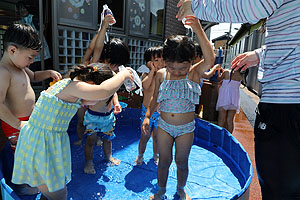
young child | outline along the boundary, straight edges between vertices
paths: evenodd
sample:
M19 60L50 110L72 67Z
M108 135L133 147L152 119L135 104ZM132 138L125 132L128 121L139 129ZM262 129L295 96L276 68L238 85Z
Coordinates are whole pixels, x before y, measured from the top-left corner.
M142 73L142 82L144 94L142 108L141 125L144 120L146 112L153 94L155 86L155 77L158 70L163 68L164 64L162 56L162 46L156 47L151 47L146 50L144 55L144 59L147 64L146 64L149 69L150 73ZM157 137L157 121L159 117L159 113L155 111L152 116L149 127L152 129L151 134L144 135L141 131L141 137L139 142L138 151L138 155L135 161L136 165L140 165L143 163L144 159L143 155L145 151L147 143L152 135L153 143L153 159L156 165L158 162L159 156L158 157Z
M219 90L218 101L217 99L216 109L218 112L218 125L225 128L231 133L233 132L234 126L234 117L236 113L239 113L240 107L240 93L239 88L241 83L242 77L240 70L243 68L239 68L241 69L235 71L226 69L223 71L222 75L219 75L218 79L223 81L221 86Z
M38 55L41 48L41 42L37 33L32 27L28 25L14 24L7 29L3 37L4 47L4 53L0 63L0 118L2 121L2 128L5 135L8 138L14 153L19 135L20 128L23 126L24 122L28 120L35 103L35 94L30 84L31 80L35 82L44 80L51 77L56 80L60 80L61 76L58 72L51 70L33 72L28 68L30 64L32 64L36 55ZM32 188L25 184L15 185L17 193L21 195L30 195L38 193L38 188Z
M104 99L98 102L94 105L90 105L86 112L85 112L83 125L85 126L86 132L87 137L85 147L85 161L84 173L90 174L94 174L96 173L92 159L93 159L93 152L94 146L97 140L97 135L102 138L103 143L102 145L106 160L110 162L111 165L119 165L121 160L112 157L112 140L116 137L114 132L115 123L116 119L112 108L113 102L115 105L120 103L113 101L118 99L113 97L117 94L116 93L107 99ZM100 70L107 71L106 76L108 79L114 76L113 71L106 65L102 66Z
M203 61L192 66L192 62L195 56L195 46L191 38L184 36L171 36L165 40L163 50L163 58L166 65L166 69L162 69L157 72L154 93L145 117L142 127L144 134L148 134L149 130L150 118L160 102L160 117L158 123L158 134L159 162L157 170L157 174L159 190L156 194L150 197L150 199L161 199L165 198L166 187L169 168L173 158L172 151L173 144L175 143L175 160L177 167L177 192L181 200L190 198L186 193L184 189L188 175L188 159L194 136L195 123L194 118L195 104L199 103L199 96L201 92L200 85L200 79L204 72L212 66L214 61L214 55L213 50L200 24L199 20L195 17L190 15L186 17L185 25L190 25L197 35L204 57Z
M203 73L203 74L200 80L200 85L201 89L203 85L203 80L206 79L210 79L215 73L218 68L219 67L215 66L208 71ZM198 63L202 61L203 58L202 57L203 54L200 46L197 42L195 45L196 53L195 59L193 61L193 65ZM201 104L196 104L195 109L195 113L198 118L201 118L200 114L203 107L203 105Z
M41 42L37 33L31 26L23 24L14 24L7 29L3 37L4 47L4 54L0 62L0 118L2 121L2 127L5 134L9 140L14 151L15 150L19 134L19 130L23 125L23 121L27 121L33 109L35 102L35 94L30 84L30 81L35 82L44 80L51 77L56 80L62 79L60 73L53 70L49 70L33 72L27 67L34 62L34 57L38 55L41 48Z
M95 65L91 66L76 66L74 71L70 73L70 78L61 80L42 92L36 104L29 120L26 124L22 121L20 127L21 128L19 141L15 153L15 160L13 172L12 182L18 184L27 183L31 186L37 187L47 199L63 200L67 198L66 180L68 183L71 178L71 158L69 138L67 131L69 123L72 118L75 114L81 103L91 103L111 97L116 92L126 79L133 79L130 70L124 70L108 80L107 70L101 70L100 66ZM96 85L92 83L101 83L101 85Z
M84 64L87 64L91 62L95 63L99 62L107 64L113 71L117 73L119 71L118 67L121 65L126 65L129 61L130 54L129 49L125 42L117 38L113 38L106 44L104 44L105 36L106 31L110 23L114 22L115 18L111 15L106 15L102 21L101 26L96 35L92 40L88 48L84 57ZM78 110L77 114L78 118L77 129L78 141L74 142L75 145L82 145L83 136L85 129L83 123L84 119L84 115L87 109L86 107L83 107ZM117 94L115 94L113 102L115 111L113 112L116 114L122 111L122 109L119 103ZM99 139L97 142L97 146L100 146ZM89 57L93 54L92 58Z

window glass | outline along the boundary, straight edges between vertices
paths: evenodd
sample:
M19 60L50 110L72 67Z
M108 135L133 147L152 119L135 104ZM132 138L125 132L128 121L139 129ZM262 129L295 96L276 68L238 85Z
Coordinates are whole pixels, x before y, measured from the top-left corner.
M163 34L163 25L164 17L165 1L163 0L155 0L150 1L150 34L153 35L162 36Z

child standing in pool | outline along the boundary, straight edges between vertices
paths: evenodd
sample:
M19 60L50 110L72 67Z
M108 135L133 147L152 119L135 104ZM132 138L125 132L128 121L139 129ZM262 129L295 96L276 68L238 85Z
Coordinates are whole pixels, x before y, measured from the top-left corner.
M194 136L195 123L194 118L195 104L199 103L199 96L201 92L200 85L200 79L205 71L206 71L213 65L214 59L214 52L197 18L193 16L187 16L185 24L191 26L193 30L197 35L204 57L203 61L192 66L192 63L195 56L195 46L191 38L184 36L172 36L166 39L163 48L163 58L166 65L166 69L162 69L157 72L155 88L153 98L147 111L142 127L145 134L149 131L150 118L159 102L161 114L158 123L158 136L159 160L157 171L157 176L159 189L157 193L149 198L152 199L163 199L165 195L169 169L173 157L172 152L172 148L175 142L175 160L177 167L177 193L181 199L190 199L184 189L188 175L188 160Z
M103 63L107 65L116 73L118 73L120 65L124 65L128 63L130 55L129 49L125 42L117 38L112 39L105 44L105 35L110 23L114 23L115 19L112 15L108 14L104 18L101 23L101 26L97 33L90 43L83 60L84 64L92 63L96 63L98 62ZM85 106L79 109L77 114L78 118L77 129L78 141L74 142L75 145L81 145L83 140L83 136L85 129L83 124L84 118L85 113L87 109ZM117 93L113 98L114 109L116 114L122 111L122 109L119 103ZM97 146L101 145L98 139Z
M148 107L151 99L152 99L155 86L155 77L158 70L163 68L164 64L162 56L162 49L161 45L156 47L151 47L146 50L144 54L144 59L148 68L150 69L148 73L144 72L142 75L142 82L144 95L143 99L142 108L141 125L143 121ZM146 135L141 132L141 136L138 147L138 155L135 161L136 165L140 165L143 163L144 159L143 155L146 149L147 144L152 134L153 146L153 159L156 165L158 163L159 157L158 153L157 140L157 123L159 116L159 112L155 111L151 118L149 126L153 130L149 132L151 133Z
M81 103L90 102L94 102L111 97L127 79L133 79L130 70L125 70L110 78L106 75L107 71L98 70L98 67L88 66L77 66L74 71L70 73L70 78L61 80L46 90L42 92L36 104L29 120L21 129L18 143L15 154L15 160L13 172L12 182L16 184L21 184L26 183L33 187L37 187L47 199L56 200L63 200L67 198L66 182L71 181L71 155L69 137L67 133L67 129L70 121L75 114Z
M97 140L97 136L100 137L103 142L102 145L104 153L105 159L112 165L119 165L121 161L117 159L112 157L112 140L116 137L114 131L115 124L116 120L114 113L114 109L112 107L113 103L115 104L120 102L114 102L116 98L112 98L117 94L115 93L114 95L106 99L99 101L94 105L90 105L85 113L84 118L83 124L86 130L85 132L87 136L86 140L85 149L85 160L84 173L90 174L94 174L96 173L93 162L93 154L94 146ZM106 65L99 70L107 71L106 76L108 78L114 77L114 72Z
M218 101L217 99L216 109L218 112L218 125L225 128L231 133L233 132L234 126L234 117L236 113L239 113L240 109L240 92L239 90L242 78L242 75L240 71L243 68L239 68L241 69L235 71L226 69L223 72L218 78L219 80L223 80L222 84L219 90Z

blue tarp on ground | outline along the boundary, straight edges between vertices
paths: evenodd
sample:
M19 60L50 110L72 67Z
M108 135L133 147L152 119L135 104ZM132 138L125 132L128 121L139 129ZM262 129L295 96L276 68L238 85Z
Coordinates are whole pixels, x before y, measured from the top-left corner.
M105 199L109 200L128 199L148 199L150 195L157 191L156 166L152 159L152 140L149 141L146 149L144 165L139 166L135 166L134 161L138 153L138 144L140 136L140 109L126 108L122 113L117 116L117 124L115 132L117 137L113 142L113 156L123 161L119 166L109 166L103 159L103 154L102 147L95 147L94 156L94 162L96 171L96 175L88 175L83 173L84 161L84 146L76 146L72 145L72 180L68 185L68 199L78 200L85 199ZM249 157L239 143L225 130L205 121L196 119L197 126L195 132L195 140L190 155L189 164L190 170L186 190L192 199L235 199L240 196L249 186L252 176L252 168ZM168 199L179 199L176 195L176 166L173 160L170 168L167 189L167 193ZM74 119L70 125L70 137L71 143L77 139L75 127L76 127L76 119ZM7 164L2 151L1 155L0 168L3 163ZM21 199L35 199L35 197L21 197ZM9 172L2 168L2 172L8 174ZM0 179L4 175L0 173ZM10 185L9 180L5 181Z

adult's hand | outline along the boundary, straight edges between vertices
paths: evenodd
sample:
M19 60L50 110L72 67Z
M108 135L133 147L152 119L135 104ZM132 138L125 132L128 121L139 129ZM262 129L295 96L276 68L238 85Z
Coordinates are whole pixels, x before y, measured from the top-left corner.
M191 8L192 4L192 0L180 0L177 5L177 6L179 9L178 13L177 13L176 17L180 22L185 16L189 15L193 15L194 14Z
M243 71L250 67L257 66L259 63L259 58L256 53L255 51L249 51L251 52L246 52L237 56L232 62L231 65L231 69L235 69L233 70L235 71L239 69L242 68L241 71Z

